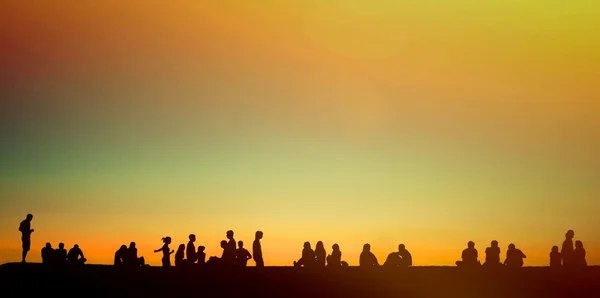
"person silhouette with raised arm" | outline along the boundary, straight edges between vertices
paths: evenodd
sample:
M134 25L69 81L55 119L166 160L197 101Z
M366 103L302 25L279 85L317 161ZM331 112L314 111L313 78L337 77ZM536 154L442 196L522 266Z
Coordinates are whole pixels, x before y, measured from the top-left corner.
M83 265L86 261L86 260L82 251L76 243L73 248L69 250L68 254L67 255L67 260L70 264L77 265Z
M310 242L306 241L304 244L302 252L302 256L298 261L294 261L294 263L293 263L295 267L313 267L316 261L315 256L315 254L311 247Z
M190 266L194 264L196 261L196 249L194 243L196 241L196 237L194 234L190 234L189 237L189 241L187 245L186 251L187 261L190 265Z
M561 253L563 261L563 266L566 267L571 267L573 264L573 259L574 245L573 241L574 235L575 235L573 230L568 230L565 235L565 239L562 245Z
M327 256L327 266L332 267L341 267L341 258L342 254L341 252L338 244L334 244L332 247L332 251L330 255Z
M562 267L562 257L559 251L559 250L558 246L553 246L550 253L550 267Z
M58 265L64 265L66 262L67 256L67 252L65 248L64 247L64 243L59 243L58 249L56 249L55 254L55 263Z
M163 238L162 239L163 245L161 248L154 251L155 253L160 252L162 251L163 255L162 259L161 259L163 268L164 267L171 267L170 256L170 255L174 253L174 251L169 248L170 243L171 245L171 237L167 236Z
M506 258L504 264L506 267L513 268L518 268L522 267L524 263L523 260L526 256L521 250L516 248L514 244L510 243L512 244L509 244L508 249L506 253Z
M497 267L501 265L500 256L500 249L498 245L498 241L494 240L493 240L490 247L486 248L486 258L484 264L484 266L489 267Z
M573 266L578 267L586 267L587 265L586 256L586 252L583 245L582 241L577 240L575 243L575 248L573 254Z
M242 267L246 267L247 265L248 260L252 259L252 257L248 250L246 250L243 246L243 241L238 241L238 247L239 247L236 252L236 259L235 264L238 266Z
M52 265L54 264L56 260L55 251L52 247L51 243L46 243L45 247L41 250L42 263L46 265Z
M325 267L326 263L326 253L323 242L322 241L318 241L315 247L315 255L316 261L315 265L319 266L320 267Z
M256 266L257 267L264 267L263 255L262 254L262 249L260 241L263 237L263 232L261 231L256 231L255 235L255 239L253 243L253 252L252 252Z
M31 244L31 235L34 231L34 229L31 229L31 222L33 218L33 214L27 214L26 219L24 220L20 223L19 230L22 234L22 263L26 263L27 252L28 253L29 252Z
M371 247L369 243L365 244L364 243L363 250L360 255L359 262L359 266L362 267L376 267L380 266L376 257L371 251Z
M475 248L475 244L473 241L469 241L467 245L468 246L467 248L463 250L461 257L462 261L458 261L457 260L456 265L460 267L467 267L471 268L480 266L481 265L479 261L478 260L478 253L476 249Z
M184 244L180 244L176 253L175 254L175 265L176 267L180 267L184 265L185 247L185 245Z

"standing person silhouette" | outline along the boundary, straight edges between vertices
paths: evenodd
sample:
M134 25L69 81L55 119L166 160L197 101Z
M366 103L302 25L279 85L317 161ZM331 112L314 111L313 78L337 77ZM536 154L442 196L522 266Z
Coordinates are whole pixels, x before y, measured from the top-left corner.
M239 247L236 252L236 259L235 263L237 266L246 267L247 265L248 259L249 261L252 257L248 250L246 250L243 246L243 241L238 241L238 247Z
M22 234L22 263L26 263L26 257L28 252L29 252L31 244L31 235L34 231L31 227L31 222L33 218L33 214L27 214L26 219L21 222L19 228L19 230Z
M171 244L171 237L167 236L167 237L162 238L162 240L164 244L161 248L154 251L156 253L162 251L163 253L162 263L163 267L171 267L170 256L170 255L174 253L174 251L169 249L169 244Z
M228 241L222 257L223 261L231 265L235 263L236 250L237 246L234 237L234 231L230 230L226 232L226 236L229 241Z
M262 249L260 241L263 237L263 232L258 230L255 234L255 239L253 243L253 252L252 252L256 266L257 267L264 267L263 255L262 254Z
M196 237L194 234L190 234L189 237L189 241L187 245L186 250L187 262L191 265L195 263L197 258L196 251L196 249L194 243L196 241Z
M563 261L563 267L571 267L573 264L573 259L574 245L573 241L574 235L574 231L569 229L565 235L565 240L562 245L561 253Z

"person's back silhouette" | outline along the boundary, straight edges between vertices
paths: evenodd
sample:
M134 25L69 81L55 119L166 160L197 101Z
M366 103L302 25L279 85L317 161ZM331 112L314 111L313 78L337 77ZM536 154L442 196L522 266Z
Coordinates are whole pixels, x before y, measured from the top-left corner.
M190 265L194 264L196 260L196 249L194 243L196 241L196 237L194 234L190 234L189 237L189 241L187 245L186 251L187 261Z
M463 250L461 257L462 261L458 261L457 260L456 265L460 267L476 267L480 265L480 263L478 260L478 253L476 249L475 248L475 244L473 241L469 241L467 245L468 246L467 248Z
M326 264L326 253L323 242L322 241L318 241L315 248L315 255L316 261L315 265L322 267L324 267Z
M500 256L500 249L498 245L498 241L495 240L491 242L491 246L487 248L486 248L485 252L486 254L486 258L484 264L486 266L497 266L501 265Z
M171 267L170 256L174 251L169 249L169 244L171 244L171 237L167 236L163 238L162 239L162 240L164 244L161 248L154 251L155 253L163 251L163 256L161 260L162 262L162 266L165 267Z
M57 265L64 265L66 262L67 256L67 252L65 248L64 247L64 243L59 243L59 246L57 250L55 250L55 261Z
M580 242L579 240L575 242L575 248L573 254L573 266L580 267L586 267L587 265L586 257L586 253L581 240Z
M129 247L127 251L126 264L133 267L141 266L145 265L145 261L144 257L138 257L138 253L135 242L131 242Z
M73 248L69 250L68 254L67 255L67 260L70 264L77 265L83 265L86 261L86 260L82 251L76 243Z
M29 252L31 244L31 235L34 231L31 227L31 222L33 218L33 214L27 214L26 219L21 222L19 228L20 233L21 231L22 237L22 263L26 263L26 257L28 252Z
M175 254L175 265L176 267L180 267L184 265L184 258L185 250L185 246L184 244L180 244L176 253Z
M558 246L553 246L550 253L550 267L561 267L562 265L562 259Z
M341 258L342 254L341 252L338 244L334 244L332 247L332 252L327 258L327 266L334 267L340 267L341 265Z
M205 247L203 246L198 246L197 255L198 265L202 265L206 263L206 256L205 251L204 253Z
M239 247L236 252L236 259L235 263L237 266L246 267L247 265L248 259L249 261L252 257L249 252L249 251L244 248L243 245L243 241L238 241L238 247Z
M574 245L573 241L574 235L574 231L572 230L568 230L565 235L565 240L562 245L561 253L563 261L563 266L566 267L571 267L573 264L573 259Z
M510 243L512 244L509 244L508 249L506 253L506 259L504 263L505 266L508 267L513 268L517 268L522 267L524 263L522 259L526 258L525 254L519 249L516 248L514 244Z
M302 256L299 261L294 261L294 266L297 267L302 267L300 266L309 267L313 267L316 261L314 252L311 247L310 242L306 241L304 245L302 252Z
M42 262L43 264L50 265L54 264L54 263L56 259L55 252L56 251L52 248L51 243L46 243L45 247L41 249Z
M364 267L374 267L380 266L377 259L374 254L370 251L371 247L369 243L365 244L364 243L363 250L360 255L359 262L359 266Z
M257 267L264 267L263 255L262 254L262 249L260 241L263 237L263 232L261 231L256 231L255 235L255 239L253 243L253 252L252 252L256 266Z
M115 253L114 260L114 266L121 266L125 264L127 257L127 246L123 244Z

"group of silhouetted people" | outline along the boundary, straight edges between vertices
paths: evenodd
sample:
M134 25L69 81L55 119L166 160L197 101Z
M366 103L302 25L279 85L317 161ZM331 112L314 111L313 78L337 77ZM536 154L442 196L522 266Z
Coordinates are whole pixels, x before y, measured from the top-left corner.
M115 252L114 261L114 265L120 267L135 267L146 266L144 257L138 257L138 253L135 242L131 242L129 246L123 245Z
M587 267L586 252L583 245L582 241L577 240L575 243L573 241L575 234L573 230L568 230L565 235L565 239L562 245L562 249L559 253L558 246L553 246L550 253L550 267L564 267L568 268L579 267Z
M498 245L498 241L495 240L491 242L490 247L486 248L485 252L486 254L485 261L483 265L485 267L501 267L503 266L511 268L515 268L522 267L524 264L525 254L513 244L509 244L508 248L506 252L506 257L504 262L501 262L500 256L501 252L500 248ZM456 266L470 268L482 266L481 262L478 259L478 252L473 241L469 241L467 244L467 248L462 251L461 260L456 262Z
M311 247L311 243L307 241L304 244L301 257L298 261L294 261L293 263L295 267L323 267L327 266L332 267L336 267L349 266L345 261L342 261L342 253L338 244L333 244L331 254L326 256L326 251L324 245L322 241L318 241L314 251Z
M223 250L222 254L220 258L215 256L211 257L206 261L205 247L200 245L196 251L195 245L196 239L196 235L192 234L188 236L189 240L187 244L180 244L176 252L170 249L169 245L171 244L172 240L169 236L162 238L163 246L153 252L163 252L162 263L162 267L171 267L171 254L175 253L174 261L176 267L189 267L209 265L220 267L227 267L231 266L242 267L246 267L249 260L253 258L249 251L245 249L243 241L236 242L234 238L234 232L230 230L226 232L227 240L221 240L220 245ZM253 250L254 258L257 267L264 267L264 263L262 255L262 249L260 241L263 237L263 231L256 231L253 246Z
M67 252L64 247L64 243L60 243L57 249L52 248L51 243L46 243L45 247L41 249L42 262L43 264L60 266L65 265L83 265L87 260L84 256L83 252L77 243Z

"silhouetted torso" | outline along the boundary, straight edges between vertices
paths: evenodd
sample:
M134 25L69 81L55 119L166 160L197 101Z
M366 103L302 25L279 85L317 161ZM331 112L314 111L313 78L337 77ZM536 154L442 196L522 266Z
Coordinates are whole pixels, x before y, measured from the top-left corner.
M234 264L235 262L236 248L236 243L234 239L232 237L227 243L227 244L224 249L222 257L223 261L224 261L230 264Z
M168 244L166 242L161 249L163 254L163 256L161 260L163 267L169 267L171 266L170 259L170 249Z
M42 260L43 264L52 264L56 261L55 250L51 248L47 247L43 247L41 251Z
M383 265L387 267L389 267L400 266L402 261L402 260L398 252L393 252L391 253L390 253L386 259L386 260Z
M69 263L82 263L85 261L83 253L81 249L77 247L72 247L74 248L70 249L67 255L67 259Z
M579 267L583 267L587 266L586 256L586 252L584 248L575 248L573 252L573 266Z
M316 265L325 267L324 266L326 265L326 251L323 249L318 249L316 250L315 251Z
M126 257L127 249L120 248L115 252L114 261L114 265L116 266L120 266L124 264Z
M499 265L501 264L500 257L500 247L488 247L485 252L486 254L485 264L488 265Z
M412 266L412 256L408 250L401 250L403 251L399 251L399 255L401 258L401 265L404 266Z
M25 239L25 238L29 239L31 235L31 225L30 221L26 220L24 220L20 223L19 230L22 234L22 238Z
M67 253L66 249L62 248L63 249L60 248L56 249L54 255L55 253L56 263L59 264L64 264L65 262L67 257Z
M187 245L186 251L187 261L192 264L195 263L196 259L196 249L194 243L191 241L189 241Z
M507 255L506 259L505 264L508 267L522 267L524 263L522 259L526 257L525 256L521 250L516 248L514 249L510 249L507 251Z
M363 251L360 256L359 263L359 265L364 267L364 266L369 267L376 266L380 266L376 257L372 252L368 251Z
M573 251L574 253L573 240L571 239L566 239L563 243L561 253L563 261L563 266L568 267L573 265Z
M236 252L236 262L235 260L236 265L244 267L248 266L247 265L248 260L251 258L249 251L244 248L238 248Z
M463 250L462 255L462 259L463 265L468 266L472 266L479 265L478 257L478 253L476 249L474 248L468 248Z
M562 263L562 259L561 254L557 251L555 252L551 252L550 255L550 266L553 267L561 267Z
M206 262L206 254L203 252L198 252L197 254L198 264L205 264Z
M255 239L253 243L253 251L252 253L257 267L262 267L264 266L264 262L263 260L261 244L259 239Z
M327 261L327 266L337 267L341 266L341 251L334 251L336 250L332 251L331 255L328 256Z
M177 266L178 267L183 265L184 261L184 257L185 251L183 247L185 245L181 244L175 255L175 266Z

